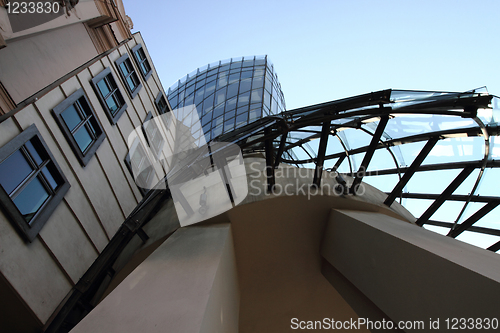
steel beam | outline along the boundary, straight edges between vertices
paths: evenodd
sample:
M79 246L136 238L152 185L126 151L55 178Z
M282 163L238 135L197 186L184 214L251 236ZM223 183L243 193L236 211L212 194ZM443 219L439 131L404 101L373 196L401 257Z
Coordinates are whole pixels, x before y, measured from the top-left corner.
M500 237L500 229L495 229L482 227L472 226L468 228L467 227L467 231L478 233L486 234ZM454 224L455 223L449 222L437 221L433 220L429 220L424 224L448 228L452 228Z
M494 252L498 252L496 251L500 250L500 241L496 243L487 248L487 250L493 251Z
M279 147L274 161L274 168L277 168L279 165L281 161L281 157L283 153L286 144L286 140L288 132L283 132L281 138Z
M331 121L325 121L322 126L322 128L316 162L316 166L313 181L313 185L320 186L326 151L330 130Z
M463 169L460 173L434 202L420 217L416 222L417 225L422 226L439 208L470 174L475 168L473 167L468 167Z
M416 171L417 171L421 164L438 141L438 138L431 138L426 144L412 163L409 168L405 171L403 176L393 190L389 195L384 202L385 205L390 206L398 195L401 193L404 187L408 182Z
M266 170L267 184L267 188L268 192L272 193L275 183L274 165L273 161L274 159L273 152L273 140L274 139L270 138L264 141L265 148ZM271 133L271 128L267 127L264 130L264 135L268 137Z
M361 182L367 169L373 155L379 143L381 137L389 120L389 115L384 115L386 116L382 116L368 148L354 180L350 189L350 193L356 194L357 187Z
M455 226L454 230L452 227L447 235L450 237L455 238L463 232L467 230L475 223L483 217L500 204L499 202L490 202L484 206L471 216L459 225L453 225Z
M450 195L447 200L454 201L461 201L480 202L484 203L493 202L500 202L500 197L473 195L475 196L463 195ZM403 198L418 199L436 200L440 196L439 194L417 193L402 193L401 195ZM388 194L390 193L385 193Z

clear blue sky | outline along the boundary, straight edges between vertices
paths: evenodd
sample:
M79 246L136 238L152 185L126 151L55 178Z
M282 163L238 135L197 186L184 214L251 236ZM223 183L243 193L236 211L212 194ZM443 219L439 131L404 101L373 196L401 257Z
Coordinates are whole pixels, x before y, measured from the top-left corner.
M358 0L328 1L194 1L124 0L125 10L134 22L134 31L141 31L165 89L178 79L196 68L215 61L239 56L268 54L276 69L283 89L288 109L299 107L388 88L406 89L463 91L486 85L490 93L500 96L500 44L498 40L500 29L500 1L494 0L477 2L456 0L452 1L362 1Z

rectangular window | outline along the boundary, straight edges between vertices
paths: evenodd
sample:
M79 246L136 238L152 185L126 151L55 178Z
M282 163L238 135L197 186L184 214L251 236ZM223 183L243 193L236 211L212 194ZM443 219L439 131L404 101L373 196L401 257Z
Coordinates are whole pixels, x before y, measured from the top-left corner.
M152 69L147 58L143 48L141 44L137 44L132 50L133 55L143 77L146 80L150 77L152 73Z
M149 191L152 182L154 171L154 169L138 137L137 137L132 144L127 155L125 159L125 163L141 193L144 195Z
M16 229L24 238L31 242L37 235L66 193L70 186L42 138L35 125L32 125L0 149L0 204Z
M91 80L91 82L108 117L112 124L116 124L119 118L123 113L126 110L127 106L121 93L111 72L111 69L108 67Z
M165 141L156 122L153 118L152 112L148 112L148 114L142 126L142 130L146 140L152 151L155 156L159 158L163 148L164 142Z
M158 95L155 100L155 104L159 113L159 114L163 114L169 111L170 111L168 105L162 92L160 91Z
M55 119L67 140L82 166L86 166L105 137L104 131L98 121L82 88L80 88L61 103L54 108L53 112Z
M128 92L133 99L140 90L142 86L140 82L139 78L129 58L128 54L125 54L118 59L115 63L122 79Z

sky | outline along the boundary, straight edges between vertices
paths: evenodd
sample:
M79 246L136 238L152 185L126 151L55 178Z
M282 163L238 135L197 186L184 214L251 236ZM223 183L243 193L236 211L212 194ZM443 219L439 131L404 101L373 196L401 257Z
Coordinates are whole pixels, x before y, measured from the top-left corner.
M206 64L232 57L267 54L275 66L285 97L287 110L388 88L418 90L463 91L486 86L491 94L500 95L500 45L498 41L500 1L495 0L474 2L457 0L452 1L428 0L410 1L364 1L358 0L328 1L262 0L248 1L170 1L148 0L138 1L124 0L125 11L134 23L133 32L141 32L165 90L181 77Z
M134 23L133 32L141 32L165 90L180 78L197 68L216 61L235 57L267 54L274 65L285 97L287 110L385 89L431 90L440 91L465 91L485 86L491 94L500 96L500 44L498 40L500 29L500 0L485 0L476 2L459 0L448 1L444 0L393 1L383 0L364 1L360 0L302 1L291 0L217 1L184 0L170 1L148 0L138 1L124 0L125 11ZM473 233L463 234L463 240L478 245L483 244L488 236ZM429 227L438 232L439 227Z

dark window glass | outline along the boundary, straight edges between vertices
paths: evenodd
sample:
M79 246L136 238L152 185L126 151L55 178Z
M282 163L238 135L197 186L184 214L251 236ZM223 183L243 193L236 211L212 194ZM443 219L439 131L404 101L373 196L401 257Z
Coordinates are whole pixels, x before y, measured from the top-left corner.
M110 68L106 68L103 72L100 73L91 81L96 91L102 105L106 113L112 124L115 124L121 115L125 110L127 106L121 93L117 86L116 82L113 77ZM64 117L70 117L69 113ZM76 116L76 114L72 114L71 116ZM78 121L76 118L72 121Z
M169 98L169 101L173 108L175 108L176 104L177 106L178 101L177 94L176 96ZM166 103L165 104L166 106Z
M34 160L37 165L41 165L41 164L43 161L43 159L46 159L46 154L43 154L41 157L40 155L40 151L44 152L42 151L44 150L40 150L40 147L38 147L39 151L34 147L32 142L31 141L27 141L29 142L26 142L25 147L28 149L29 153Z
M250 110L249 115L249 120L251 121L253 120L261 117L261 110L259 109L252 109L254 110Z
M239 115L243 113L247 113L249 108L247 104L246 106L240 107L237 109L237 114Z
M146 80L148 79L152 72L152 68L151 67L144 51L144 50L140 44L135 47L132 50L134 57L142 75Z
M240 68L242 66L242 62L240 61L238 62L236 62L232 63L230 67L231 69L236 68Z
M142 86L133 66L127 54L125 54L116 61L116 64L119 70L120 75L122 78L128 91L132 98L136 96Z
M240 94L244 92L246 92L250 90L251 89L251 85L252 81L251 79L245 79L240 81L240 88L239 90Z
M46 201L50 195L47 190L42 184L39 178L35 177L32 181L27 184L24 188L13 200L14 203L28 224L30 222L41 207Z
M251 103L262 103L262 89L258 89L260 90L252 90L251 93Z
M187 106L192 105L194 100L194 94L188 97L184 100L184 105Z
M254 60L253 62L253 58L252 60L245 60L243 63L243 67L249 67L253 66Z
M157 109L160 114L163 114L169 111L168 105L162 92L160 92L157 97L156 96L155 102Z
M240 94L238 100L238 107L239 107L250 104L249 103L250 97L250 92L245 92L247 93Z
M266 63L265 59L256 59L255 62L255 66L263 65L267 64Z
M211 95L205 99L204 104L204 108L205 112L208 112L212 110L213 108L214 98L215 94L213 94Z
M235 112L237 111L234 110L230 110L232 111L226 111L224 115L224 119L227 120L234 117L235 116Z
M251 78L253 73L252 71L243 71L241 74L241 78L242 80L247 78Z
M207 74L205 73L201 74L198 74L196 77L196 83L197 81L196 85L199 86L199 84L204 84L204 80L206 78ZM203 81L203 82L199 82L202 81Z
M203 101L204 93L204 88L200 88L200 89L196 91L195 96L195 104L197 105Z
M247 123L248 117L248 113L244 113L242 114L237 116L236 119L236 126L239 126L243 124Z
M237 95L238 93L238 89L239 85L238 82L237 82L228 86L227 90L227 94L226 98L229 99Z
M235 119L233 118L228 121L224 123L224 131L227 132L233 130L235 126Z
M214 122L214 126L218 126L223 124L223 116L221 116L219 117L215 119L214 118L213 124Z
M81 88L53 109L54 116L75 154L79 160L83 167L86 165L104 139L105 135L100 124L97 119L82 89Z
M194 91L195 87L193 84L192 86L188 87L185 92L186 97L187 96L191 95Z
M229 84L235 83L239 81L240 79L240 74L239 72L235 74L231 74L229 77Z
M263 87L263 81L264 83L263 77L254 77L253 80L252 88L254 89L258 89Z
M223 86L227 85L228 81L228 78L226 74L219 74L219 77L217 83L217 88L223 87Z
M203 131L204 133L208 133L210 131L211 127L211 122L207 123L207 124L203 126Z
M29 163L24 156L20 149L18 150L4 161L0 166L0 183L4 189L10 195L12 192L33 170Z
M216 84L216 81L213 81L207 84L205 89L206 95L209 95L214 92Z
M264 67L257 68L256 66L256 69L254 71L254 77L263 76L265 72L265 71Z
M215 105L217 105L225 101L226 99L226 88L222 88L222 89L216 92L215 103Z
M270 95L268 91L265 91L264 94L264 106L268 108L269 109L270 107L271 99Z
M214 114L213 117L216 118L223 114L224 112L224 104L225 103L221 104L214 109L213 114Z
M0 148L0 203L16 228L29 242L34 239L50 215L55 209L69 188L67 181L43 141L36 127L32 125L13 140Z
M223 129L222 124L219 126L218 126L212 130L212 138L214 138L222 134Z
M204 126L211 122L212 118L211 119L212 114L210 113L202 117L201 121L202 125L203 126Z
M236 108L236 104L237 98L235 97L231 99L226 101L226 112L230 110L234 110Z
M205 80L200 80L198 81L197 81L196 85L196 89L200 89L199 88L204 86L205 84Z

